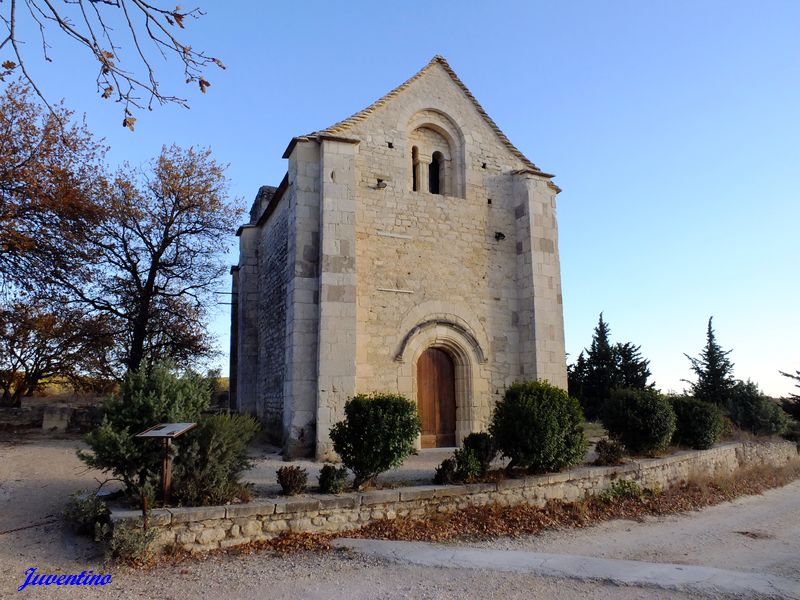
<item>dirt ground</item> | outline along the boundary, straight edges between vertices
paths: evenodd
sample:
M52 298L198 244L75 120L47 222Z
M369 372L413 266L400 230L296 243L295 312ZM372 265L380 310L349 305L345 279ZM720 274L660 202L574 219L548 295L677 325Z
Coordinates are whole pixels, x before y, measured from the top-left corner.
M0 440L0 599L13 598L24 579L24 570L36 566L42 573L71 574L91 569L112 575L112 582L104 587L29 587L21 592L42 597L176 598L351 598L551 598L557 600L600 598L624 600L640 598L674 600L700 597L696 593L666 590L496 571L421 567L366 557L346 551L277 556L267 552L245 556L216 556L141 572L106 566L94 543L71 534L58 517L69 492L92 487L99 474L86 470L74 454L80 442L74 438L54 439L40 435ZM713 566L800 578L800 481L789 486L696 513L649 520L643 524L617 520L584 530L565 530L517 540L502 539L459 546L521 550ZM426 455L416 467L408 467L398 480L413 479L443 457ZM265 463L252 474L267 486L274 457L264 457Z

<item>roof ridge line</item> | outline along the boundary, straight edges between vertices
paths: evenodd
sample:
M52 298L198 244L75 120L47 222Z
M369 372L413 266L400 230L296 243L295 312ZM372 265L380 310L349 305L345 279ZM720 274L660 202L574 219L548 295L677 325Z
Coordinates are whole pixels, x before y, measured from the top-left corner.
M436 54L424 67L408 79L363 109L340 121L326 128L293 138L291 146L297 141L305 141L323 135L335 135L366 119L378 109L396 97L424 75L434 64L440 64L453 81L461 90L501 141L514 156L535 172L547 177L554 177L543 172L514 145L489 115L442 55Z

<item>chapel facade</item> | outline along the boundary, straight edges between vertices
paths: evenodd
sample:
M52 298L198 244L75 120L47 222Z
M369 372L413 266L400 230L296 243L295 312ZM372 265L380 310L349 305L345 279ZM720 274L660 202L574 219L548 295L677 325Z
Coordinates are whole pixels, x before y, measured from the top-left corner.
M436 56L416 75L362 111L326 129L292 139L282 158L288 159L288 172L278 187L262 186L253 204L248 223L239 228L240 258L232 270L231 394L237 411L256 415L289 456L331 456L329 429L342 418L345 401L357 393L397 392L417 402L422 423L421 447L454 446L468 433L487 429L494 404L515 379L543 379L567 389L556 209L557 185L507 139L442 57Z

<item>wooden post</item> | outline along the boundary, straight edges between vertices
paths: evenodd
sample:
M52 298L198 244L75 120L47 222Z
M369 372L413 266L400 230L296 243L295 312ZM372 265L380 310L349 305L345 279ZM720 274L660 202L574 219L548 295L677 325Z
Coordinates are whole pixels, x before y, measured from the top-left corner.
M170 454L171 438L165 436L164 441L164 450L162 468L162 497L164 505L168 505L170 500L171 484L171 474L172 460Z

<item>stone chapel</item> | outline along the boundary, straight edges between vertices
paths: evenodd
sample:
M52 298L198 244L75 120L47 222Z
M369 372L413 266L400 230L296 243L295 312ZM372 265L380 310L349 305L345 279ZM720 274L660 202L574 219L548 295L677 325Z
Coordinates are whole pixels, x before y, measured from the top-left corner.
M557 185L510 142L443 58L437 55L418 73L362 111L326 129L293 138L282 157L289 160L287 173L278 187L263 186L258 192L246 223L239 228L240 260L232 269L231 394L237 410L257 416L288 457L332 455L329 427L342 418L345 401L356 393L397 392L417 402L423 427L420 447L456 446L466 434L487 429L494 404L516 378L543 379L567 389L556 213Z

